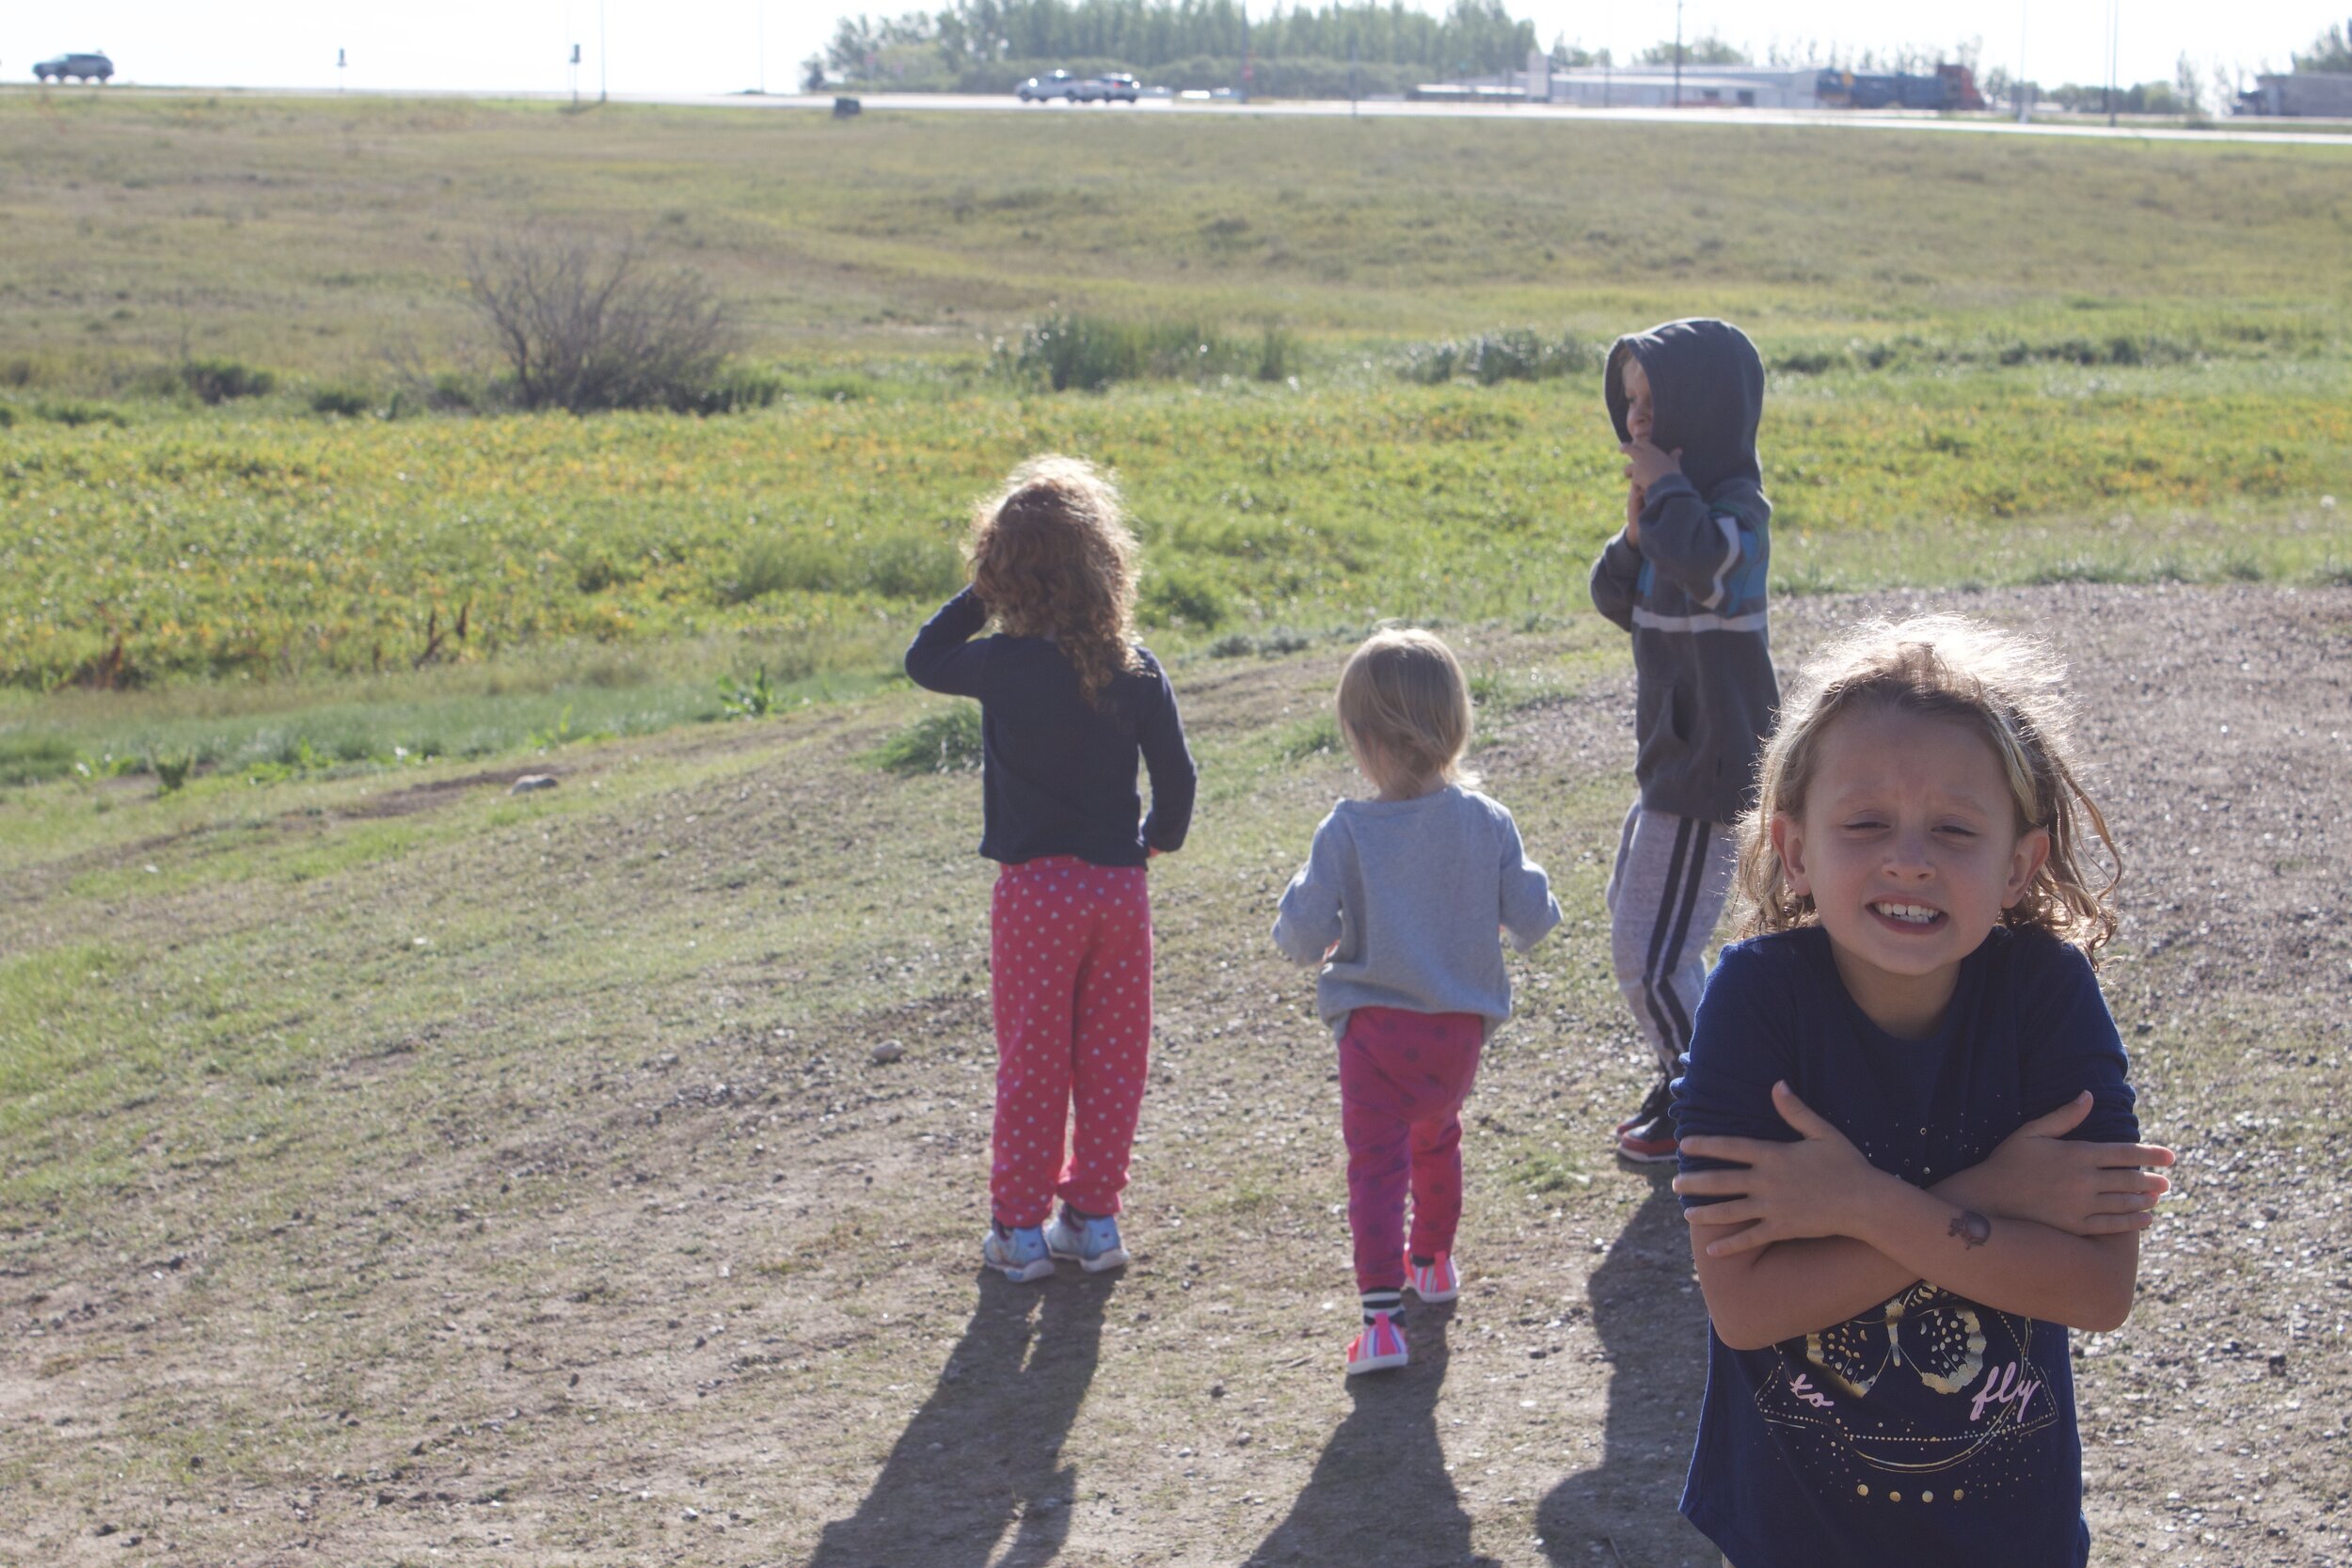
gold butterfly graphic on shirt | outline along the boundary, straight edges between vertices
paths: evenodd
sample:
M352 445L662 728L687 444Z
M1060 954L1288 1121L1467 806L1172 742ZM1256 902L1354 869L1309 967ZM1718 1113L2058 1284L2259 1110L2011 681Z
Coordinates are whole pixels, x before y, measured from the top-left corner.
M1805 1357L1851 1397L1862 1398L1894 1367L1910 1370L1928 1389L1956 1395L1975 1381L1984 1369L1988 1339L1977 1311L1964 1301L1923 1280L1883 1304L1877 1318L1856 1318L1805 1337Z

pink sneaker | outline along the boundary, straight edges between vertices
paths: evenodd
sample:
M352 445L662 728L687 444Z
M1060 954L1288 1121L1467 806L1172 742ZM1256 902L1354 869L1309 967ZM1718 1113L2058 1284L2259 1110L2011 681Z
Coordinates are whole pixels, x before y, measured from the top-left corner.
M1449 1253L1438 1253L1428 1266L1418 1265L1408 1253L1406 1259L1406 1287L1425 1303L1439 1303L1453 1301L1459 1295L1460 1277Z
M1351 1375L1402 1367L1407 1364L1408 1353L1402 1328L1392 1314L1375 1311L1346 1351L1346 1373Z

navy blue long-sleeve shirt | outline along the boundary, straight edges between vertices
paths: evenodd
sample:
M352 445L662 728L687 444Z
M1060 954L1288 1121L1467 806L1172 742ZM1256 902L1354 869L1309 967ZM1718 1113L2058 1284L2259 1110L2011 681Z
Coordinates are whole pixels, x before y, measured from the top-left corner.
M1151 850L1174 851L1185 841L1195 795L1197 771L1187 748L1172 688L1150 651L1138 649L1142 671L1116 673L1100 694L1100 707L1082 696L1076 672L1055 641L1001 635L973 640L987 623L988 610L968 586L925 623L906 653L905 669L914 683L937 692L977 698L982 706L984 832L978 852L1003 863L1017 863L1047 855L1069 854L1101 865L1141 865ZM1137 787L1138 759L1152 782L1152 809L1143 816Z

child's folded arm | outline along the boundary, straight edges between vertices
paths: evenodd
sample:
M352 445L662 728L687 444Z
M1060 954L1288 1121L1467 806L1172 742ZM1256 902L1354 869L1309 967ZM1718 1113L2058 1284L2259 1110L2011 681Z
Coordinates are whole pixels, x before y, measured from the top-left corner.
M1716 608L1743 549L1737 520L1712 510L1689 480L1677 471L1652 484L1641 524L1641 554L1649 563L1704 607Z
M1773 1104L1796 1139L1694 1134L1683 1137L1684 1170L1676 1182L1694 1228L1693 1248L1711 1264L1800 1240L1838 1237L1865 1243L1910 1275L1997 1309L2083 1329L2111 1330L2128 1315L2137 1271L2137 1231L2086 1237L2020 1218L1987 1215L1947 1192L1926 1191L1872 1165L1843 1133L1805 1104L1783 1083L1773 1085ZM1745 1303L1737 1294L1726 1301L1737 1312Z
M1317 831L1308 861L1282 894L1271 936L1279 949L1295 964L1320 965L1343 934L1339 878L1336 874L1337 832L1330 818Z
M2026 1220L1988 1217L1890 1178L1891 1185L1873 1195L1865 1240L1924 1279L1994 1308L2084 1330L2105 1332L2121 1326L2129 1315L2136 1288L2139 1236L2136 1230L2103 1236L2077 1236Z
M970 640L987 625L988 610L975 590L968 585L924 624L908 648L904 661L907 675L919 686L946 694L975 697L980 696L980 673L985 649L972 646Z
M1711 1227L1695 1218L1691 1226L1692 1253L1704 1294L1720 1336L1734 1349L1754 1349L1824 1329L1866 1311L1915 1283L1921 1274L1863 1242L1846 1236L1784 1241L1721 1258L1708 1256L1705 1246L1746 1227ZM2122 1211L2107 1216L2075 1220L2074 1211L2099 1205L2073 1189L2087 1184L2078 1171L2073 1183L2052 1178L2050 1161L2090 1155L2092 1147L2113 1149L2112 1158L2165 1155L2168 1151L2104 1146L2059 1145L2072 1106L2023 1127L1984 1162L1930 1186L1928 1193L1959 1209L2050 1226L2081 1236L2113 1229L2144 1227L2147 1216ZM2040 1164L2023 1164L2020 1150L2041 1153ZM1677 1186L1708 1185L1685 1180ZM1693 1212L1711 1200L1695 1199Z
M1920 1275L1866 1243L1845 1236L1777 1242L1758 1249L1720 1257L1708 1257L1704 1246L1721 1236L1723 1230L1694 1224L1691 1228L1692 1258L1714 1332L1733 1350L1756 1350L1820 1330L1860 1315L1910 1287Z

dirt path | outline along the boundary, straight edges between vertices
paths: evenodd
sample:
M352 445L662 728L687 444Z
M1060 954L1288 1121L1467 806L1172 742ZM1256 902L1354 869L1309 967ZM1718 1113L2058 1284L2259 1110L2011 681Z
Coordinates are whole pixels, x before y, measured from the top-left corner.
M484 961L436 990L368 993L344 1054L273 1089L361 1126L329 1180L265 1150L151 1165L104 1212L5 1216L0 1260L0 1561L723 1563L956 1568L999 1565L1474 1563L1648 1568L1715 1561L1674 1512L1702 1386L1704 1321L1672 1195L1600 1154L1606 1126L1643 1088L1642 1058L1609 985L1597 897L1626 786L1630 677L1561 657L1559 637L1469 637L1474 663L1522 671L1479 759L1558 883L1570 924L1519 971L1520 1015L1494 1043L1471 1110L1462 1301L1415 1319L1412 1368L1351 1388L1338 1372L1350 1297L1334 1090L1309 990L1263 942L1272 903L1344 772L1284 750L1327 692L1337 653L1179 672L1207 773L1197 843L1154 871L1161 1002L1123 1277L1014 1288L977 1271L990 1087L977 792L969 778L825 788L888 715L780 736L755 774L728 731L700 774L675 736L660 743L664 783L599 815L502 822L469 844L419 840L387 866L241 889L238 922L287 922L278 951L397 988L376 947L471 921ZM2094 784L2129 857L2124 933L2102 977L2134 1058L2148 1132L2182 1150L2181 1194L2146 1247L2140 1304L2125 1330L2076 1339L2095 1562L2309 1565L2352 1560L2352 1259L2346 1256L2352 963L2344 819L2352 778L2352 590L2075 588L1786 604L1775 635L1790 662L1853 614L1919 603L2047 633L2072 660ZM30 881L18 932L87 921L62 874ZM622 749L567 759L565 790L628 786ZM219 1102L195 1100L154 1137L197 1148ZM152 941L201 940L189 908L158 904ZM369 899L381 918L363 934L338 911Z

